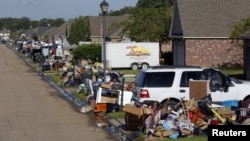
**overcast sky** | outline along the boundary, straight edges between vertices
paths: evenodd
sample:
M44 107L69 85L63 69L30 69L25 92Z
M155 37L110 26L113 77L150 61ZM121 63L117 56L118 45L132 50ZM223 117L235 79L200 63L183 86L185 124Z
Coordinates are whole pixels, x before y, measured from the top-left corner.
M0 0L0 18L4 18L8 17L15 18L27 17L31 20L39 20L43 18L50 18L54 19L59 18L63 18L66 20L74 18L81 16L98 16L98 15L101 11L100 6L100 2L101 4L102 0ZM105 1L109 3L109 11L112 10L118 10L126 6L135 6L138 0L107 0Z

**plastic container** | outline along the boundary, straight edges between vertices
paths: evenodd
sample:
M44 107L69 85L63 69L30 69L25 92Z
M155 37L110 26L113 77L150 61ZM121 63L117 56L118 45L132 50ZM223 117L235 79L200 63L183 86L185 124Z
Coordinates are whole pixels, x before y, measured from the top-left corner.
M228 107L238 107L238 100L226 100L228 101L223 101L222 104L223 106Z
M179 132L177 131L173 131L175 132L168 137L171 139L175 139L179 136Z

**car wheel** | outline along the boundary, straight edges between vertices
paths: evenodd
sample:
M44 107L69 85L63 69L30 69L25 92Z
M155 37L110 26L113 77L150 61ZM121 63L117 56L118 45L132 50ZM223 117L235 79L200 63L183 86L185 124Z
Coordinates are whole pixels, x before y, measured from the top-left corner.
M170 113L169 112L169 110L174 109L174 108L177 104L177 102L172 100L168 101L165 101L162 106L161 110L161 114L162 118L164 118L166 114Z

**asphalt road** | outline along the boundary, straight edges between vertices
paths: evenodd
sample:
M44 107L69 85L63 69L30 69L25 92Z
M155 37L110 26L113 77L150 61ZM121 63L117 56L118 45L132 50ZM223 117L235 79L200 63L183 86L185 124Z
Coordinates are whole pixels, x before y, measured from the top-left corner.
M78 112L75 107L62 97L58 91L45 81L29 67L11 50L4 45L0 45L0 141L111 141L115 139L104 129L96 126L94 119L85 114Z

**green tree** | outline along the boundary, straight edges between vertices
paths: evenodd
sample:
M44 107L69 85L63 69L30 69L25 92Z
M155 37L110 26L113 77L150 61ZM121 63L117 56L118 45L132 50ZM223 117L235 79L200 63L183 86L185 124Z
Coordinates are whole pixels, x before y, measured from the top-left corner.
M250 30L250 16L247 18L245 18L238 22L234 24L231 28L230 38L233 39L237 39L240 35L249 30Z
M119 26L122 30L120 35L122 39L124 37L128 37L130 38L134 41L155 41L155 42L164 40L163 39L163 35L168 35L170 28L171 21L172 17L173 4L172 0L139 0L136 5L136 7L129 11L129 19L115 26Z
M38 23L38 21L31 21L30 24L30 28L32 28L37 27Z
M19 19L15 18L4 18L0 19L1 23L1 25L0 29L5 28L11 31L12 32L20 31L24 29L28 26L29 26L28 24L30 23L26 22L30 20L26 17L24 17Z
M127 6L119 10L115 11L110 11L106 14L109 16L121 16L127 14L129 14L133 11L134 7L127 7ZM102 14L99 14L100 17Z
M101 44L97 43L92 43L90 44L85 44L78 46L75 48L74 48L73 52L74 60L83 59L97 60L96 59L97 57L100 61L101 55Z
M70 29L70 33L68 39L69 43L72 44L77 44L78 46L79 41L90 41L90 34L89 21L88 17L84 17L80 16L80 17L75 19L72 23Z
M30 19L27 17L22 17L24 18L20 18L18 24L19 27L20 25L20 29L26 29L30 28Z
M12 39L16 39L20 37L21 33L15 32L11 32L10 35L11 40Z
M134 41L160 41L162 37L160 36L164 33L169 32L171 20L171 14L167 12L167 8L163 7L164 8L138 8L134 9L133 13L129 16L129 19L125 21L120 23L122 28L121 37L129 37Z
M18 32L24 30L26 30L32 28L30 27L35 28L39 26L48 26L48 24L51 24L49 25L58 27L64 23L65 22L64 19L60 18L55 19L50 19L44 18L39 21L32 21L27 17L17 18L13 18L7 17L9 18L0 18L0 30L4 28L8 29L9 30L12 32Z
M65 24L65 20L62 18L58 18L54 20L53 20L51 24L53 24L50 26L54 26L58 27L62 25L64 22Z
M37 26L44 26L44 27L48 26L49 23L50 25L51 26L56 26L53 24L54 20L52 19L43 18L38 22Z
M171 7L173 4L172 0L138 0L137 5L136 3L136 8L154 8L167 7Z

